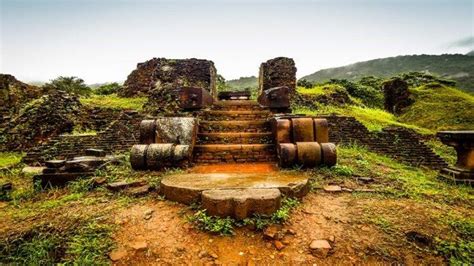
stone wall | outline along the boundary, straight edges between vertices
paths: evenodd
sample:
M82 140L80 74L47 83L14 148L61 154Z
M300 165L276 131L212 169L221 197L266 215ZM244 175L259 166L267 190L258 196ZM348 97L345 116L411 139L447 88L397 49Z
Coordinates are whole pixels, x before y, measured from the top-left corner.
M446 167L447 163L440 157L431 150L428 146L424 144L422 136L411 130L400 127L391 127L383 129L381 132L371 132L362 124L353 117L329 115L330 116L321 116L328 120L330 131L329 138L331 142L348 144L355 143L365 146L371 151L383 154L405 163L416 166L425 166L434 169L440 169Z
M198 59L176 59L154 58L143 63L139 63L134 71L131 72L124 84L123 88L117 93L121 96L126 97L131 97L141 95L148 96L152 90L167 88L169 87L174 88L186 86L189 87L201 87L207 89L213 97L217 97L216 90L216 70L213 62L208 60Z
M85 108L85 117L82 119L83 121L81 126L86 129L98 131L103 131L110 125L111 121L114 121L120 118L121 114L122 114L122 110L110 108L94 107L90 108Z
M129 151L132 145L139 143L139 123L144 117L143 115L134 111L123 111L120 115L117 120L113 121L104 131L100 132L96 135L61 135L51 139L46 143L31 150L22 160L28 164L41 164L46 160L56 158L67 159L76 156L84 155L86 149L93 148L103 149L108 153L122 152Z
M264 91L275 87L286 86L290 89L290 94L294 94L296 87L296 69L294 60L290 58L282 57L276 57L278 58L271 59L261 64L260 68L259 77L259 95Z
M39 87L30 85L17 80L14 76L7 74L0 74L0 114L3 120L3 115L7 115L10 111L12 112L16 112L20 109L21 105L31 100L40 97L44 91Z

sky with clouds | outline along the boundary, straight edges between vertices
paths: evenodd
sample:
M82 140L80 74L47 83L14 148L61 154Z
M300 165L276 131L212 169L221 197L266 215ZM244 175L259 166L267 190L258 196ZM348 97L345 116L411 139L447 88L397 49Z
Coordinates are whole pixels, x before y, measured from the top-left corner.
M219 72L228 80L244 76L257 75L260 63L274 57L285 56L295 58L299 78L323 68L342 66L359 61L399 55L420 54L465 53L474 49L474 0L355 0L351 1L271 0L199 0L168 1L136 0L0 0L0 72L12 74L22 81L47 81L61 75L82 77L87 83L123 81L138 63L155 57L178 58L201 58L213 60Z

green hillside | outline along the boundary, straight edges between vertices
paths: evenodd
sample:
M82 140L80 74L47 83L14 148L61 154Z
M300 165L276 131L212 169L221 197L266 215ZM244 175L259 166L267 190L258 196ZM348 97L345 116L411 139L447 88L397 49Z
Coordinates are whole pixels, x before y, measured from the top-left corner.
M414 103L407 107L401 115L397 116L385 111L382 104L374 102L383 97L383 93L375 82L374 87L362 85L367 78L357 81L334 80L329 83L315 85L310 88L298 87L297 92L307 100L296 102L295 113L320 114L328 114L332 113L344 115L353 116L364 124L371 130L377 131L387 126L401 126L413 129L422 134L432 134L441 130L468 130L474 128L474 96L458 89L438 82L436 77L427 78L427 76L413 74L404 74L400 76L411 77L409 90ZM346 99L343 101L336 101L336 99Z
M443 78L451 79L457 81L457 87L470 92L474 92L474 56L458 54L444 54L442 55L413 55L384 58L361 62L341 67L320 70L314 73L300 78L313 82L321 83L333 79L346 79L354 81L366 76L374 76L386 78L397 75L401 73L415 71L422 72L426 72L437 75Z
M233 89L238 90L242 90L248 88L249 88L253 89L258 87L258 78L254 76L249 76L251 77L242 77L238 79L230 80L226 81L226 85L230 86Z

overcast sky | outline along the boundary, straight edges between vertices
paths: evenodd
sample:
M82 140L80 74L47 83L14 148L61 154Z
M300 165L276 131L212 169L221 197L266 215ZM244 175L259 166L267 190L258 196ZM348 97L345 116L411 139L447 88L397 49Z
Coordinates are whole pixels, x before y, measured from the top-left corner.
M322 68L335 67L366 60L399 55L421 54L464 53L474 49L474 0L407 0L403 1L365 0L342 1L278 0L234 1L230 0L145 1L77 0L0 0L1 45L0 72L12 74L23 81L47 81L61 75L82 77L87 83L123 81L138 63L155 57L178 58L201 58L213 60L219 72L227 79L258 74L258 68L261 62L277 56L287 56L295 59L299 77L312 73Z

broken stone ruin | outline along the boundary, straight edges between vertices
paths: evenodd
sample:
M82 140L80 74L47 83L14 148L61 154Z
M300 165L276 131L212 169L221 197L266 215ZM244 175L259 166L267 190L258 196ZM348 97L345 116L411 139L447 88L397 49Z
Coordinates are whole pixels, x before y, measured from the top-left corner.
M273 173L216 173L206 172L194 173L192 168L189 173L167 176L161 182L160 191L167 199L186 204L200 202L209 214L223 217L231 216L241 220L254 214L269 215L279 209L283 196L302 197L308 193L309 185L306 177L278 173L277 165L283 168L298 166L308 168L324 166L334 166L337 162L336 145L329 142L329 130L328 121L323 118L281 114L290 112L290 97L295 92L296 80L296 70L293 60L288 58L276 58L263 63L260 68L260 94L257 101L249 100L250 92L222 92L217 94L212 84L215 84L214 67L206 61L199 61L202 66L198 71L205 80L201 85L193 82L193 87L182 87L171 79L163 81L164 72L169 72L171 76L180 75L170 62L156 59L140 64L127 81L126 94L137 93L144 93L163 88L164 83L172 84L171 89L177 96L175 106L181 112L179 116L158 116L153 119L144 120L140 123L139 134L140 143L133 146L130 155L130 163L134 170L158 170L173 167L188 168L206 165L211 168L215 165L224 164L265 163L276 166ZM141 84L155 84L147 89L141 87L138 92L133 89ZM140 81L140 77L153 78Z

